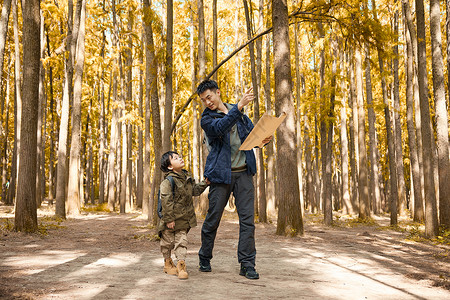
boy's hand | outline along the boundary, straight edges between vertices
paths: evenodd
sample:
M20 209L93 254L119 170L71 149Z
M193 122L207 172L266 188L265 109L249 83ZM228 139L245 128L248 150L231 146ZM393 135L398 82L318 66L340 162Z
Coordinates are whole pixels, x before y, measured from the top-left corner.
M171 222L166 224L166 226L170 229L174 229L175 225L175 221L173 221Z
M249 88L244 94L242 98L238 103L238 109L240 110L245 106L249 104L250 102L254 100L254 95L252 91L252 88Z

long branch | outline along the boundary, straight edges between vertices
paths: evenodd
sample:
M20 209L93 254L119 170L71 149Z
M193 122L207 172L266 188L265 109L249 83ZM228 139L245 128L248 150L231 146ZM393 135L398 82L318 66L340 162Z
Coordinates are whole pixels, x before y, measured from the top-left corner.
M206 80L212 77L217 70L225 63L229 60L240 51L253 42L257 39L271 32L273 28L272 26L264 31L256 35L246 42L240 46L231 53L224 59L208 74L202 80ZM295 17L296 18L304 18L303 22L304 21L316 21L320 20L312 17L312 16L317 17L321 19L337 21L334 17L327 15L318 15L314 13L295 11L289 15L289 18ZM171 133L172 135L178 122L184 112L189 105L196 96L196 92L194 91L178 112L177 116L174 119L171 128ZM293 22L289 25L294 24Z

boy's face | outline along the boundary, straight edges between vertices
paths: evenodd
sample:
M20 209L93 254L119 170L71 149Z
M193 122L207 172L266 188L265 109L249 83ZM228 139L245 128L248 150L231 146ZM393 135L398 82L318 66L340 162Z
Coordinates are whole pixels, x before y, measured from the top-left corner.
M170 164L169 169L171 169L176 172L180 172L184 166L184 161L181 156L180 156L177 154L173 154L173 155L170 159L171 166Z
M205 106L212 110L216 110L222 102L220 96L220 91L221 90L217 89L214 91L210 89L209 89L198 95L201 99Z

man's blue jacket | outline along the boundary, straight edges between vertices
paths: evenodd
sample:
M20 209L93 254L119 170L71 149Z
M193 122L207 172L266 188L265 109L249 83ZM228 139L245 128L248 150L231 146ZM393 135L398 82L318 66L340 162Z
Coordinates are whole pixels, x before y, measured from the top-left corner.
M220 183L231 184L231 155L230 132L235 123L242 144L254 126L250 119L238 109L237 105L233 105L227 114L206 108L202 113L201 126L205 133L210 147L210 151L206 161L204 176L212 183ZM245 151L247 169L247 173L251 175L256 174L256 160L253 150Z

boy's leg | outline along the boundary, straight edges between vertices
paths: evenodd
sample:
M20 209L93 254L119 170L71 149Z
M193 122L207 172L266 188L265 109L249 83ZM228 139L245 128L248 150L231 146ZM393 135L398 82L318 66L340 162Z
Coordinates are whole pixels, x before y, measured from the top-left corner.
M233 193L235 196L235 203L239 218L240 230L239 234L238 255L238 260L241 266L250 267L255 267L255 261L256 252L255 243L254 209L254 193L253 178L245 172L236 173L236 180L233 189Z
M201 235L201 239L202 245L199 251L199 256L200 260L205 260L209 261L212 257L212 253L214 245L214 242L219 224L225 207L231 193L231 185L225 184L211 184L208 196L209 202L209 208L204 222L202 226Z
M174 239L174 252L177 259L178 260L185 260L187 252L187 247L188 243L187 236L187 231L185 230L178 230L175 232Z
M171 252L174 247L175 235L173 231L169 229L166 229L161 232L160 244L161 252L162 253L164 258L166 259L171 258Z

